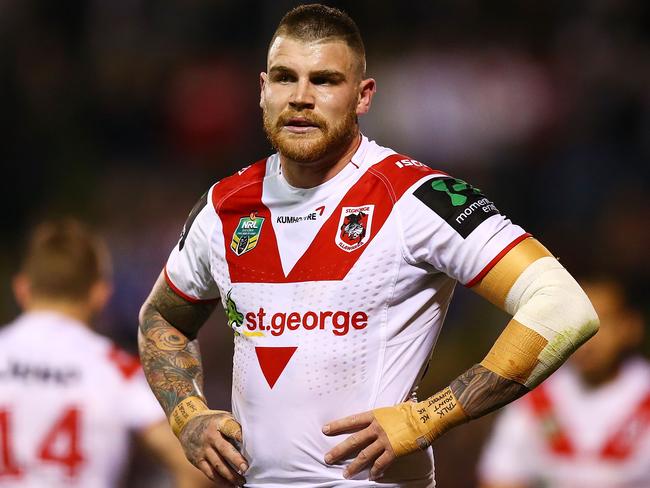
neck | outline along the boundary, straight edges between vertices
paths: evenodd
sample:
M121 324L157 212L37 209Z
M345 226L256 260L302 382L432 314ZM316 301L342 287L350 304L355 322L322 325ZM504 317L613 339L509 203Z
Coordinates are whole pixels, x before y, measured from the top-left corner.
M328 155L317 161L306 163L302 163L288 158L280 153L280 162L285 179L291 185L298 188L312 188L326 182L338 174L349 162L361 143L361 135L358 131L348 145L344 147L342 151L332 155Z
M89 306L83 303L68 302L44 299L40 299L36 300L32 300L25 309L26 312L55 312L80 322L89 327L89 324L93 316L93 314Z

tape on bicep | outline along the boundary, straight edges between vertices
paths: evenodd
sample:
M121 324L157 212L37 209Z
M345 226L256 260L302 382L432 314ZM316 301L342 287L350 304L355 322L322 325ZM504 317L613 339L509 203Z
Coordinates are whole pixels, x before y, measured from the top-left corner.
M533 238L528 238L518 244L496 263L484 278L476 285L472 289L498 307L502 308L508 294L523 272L533 263L544 257L552 257L552 255L540 242Z
M511 378L530 388L536 386L560 366L572 352L594 334L598 327L598 319L590 302L578 284L554 257L543 257L529 265L513 284L504 301L504 308L513 315L513 320L499 338L484 361L489 369L500 368L500 375ZM536 363L531 367L530 356L536 353Z

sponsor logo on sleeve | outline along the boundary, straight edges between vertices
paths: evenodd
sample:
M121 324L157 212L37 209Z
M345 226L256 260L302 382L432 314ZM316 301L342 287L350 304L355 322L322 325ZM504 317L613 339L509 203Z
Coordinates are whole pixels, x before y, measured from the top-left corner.
M249 216L241 218L237 227L234 232L230 245L231 250L238 256L250 251L256 247L259 241L261 230L265 219L262 217L258 217L254 211Z
M346 252L351 252L360 248L366 244L370 238L372 217L374 210L374 205L364 205L357 207L343 207L340 215L338 230L335 240L337 245Z
M457 232L464 238L468 237L479 225L491 216L500 213L494 204L482 194L480 190L459 179L445 177L431 179L422 184L414 193L416 197L440 216Z

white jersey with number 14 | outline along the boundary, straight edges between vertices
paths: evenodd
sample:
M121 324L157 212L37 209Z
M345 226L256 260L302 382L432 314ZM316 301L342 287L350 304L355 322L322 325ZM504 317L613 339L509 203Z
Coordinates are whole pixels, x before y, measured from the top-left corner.
M165 419L164 414L148 386L137 359L118 349L110 341L70 318L52 312L33 312L25 314L0 330L0 486L11 488L106 488L116 486L129 453L129 433L144 428Z

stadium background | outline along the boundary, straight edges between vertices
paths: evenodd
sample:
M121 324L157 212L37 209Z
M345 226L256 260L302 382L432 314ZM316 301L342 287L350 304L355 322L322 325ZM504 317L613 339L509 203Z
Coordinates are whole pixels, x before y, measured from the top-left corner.
M284 1L54 0L1 0L0 5L0 153L3 172L0 206L3 210L0 245L0 317L4 324L18 313L8 288L27 228L47 217L78 215L106 235L114 256L116 293L98 328L134 351L137 312L177 238L189 209L211 183L270 152L262 132L258 104L258 73L264 68L267 43L282 13L299 2ZM648 312L650 234L649 174L650 170L650 3L630 0L600 0L531 2L472 0L388 2L363 0L328 3L346 9L359 24L368 50L368 73L379 81L373 109L361 122L367 136L479 186L506 215L540 238L577 276L609 271L624 279ZM506 316L459 287L421 392L424 397L482 358ZM492 416L451 432L434 446L439 487L473 487L475 462ZM231 336L219 311L201 333L209 399L216 408L228 408L230 389ZM155 474L145 456L137 455L127 486L146 486Z

